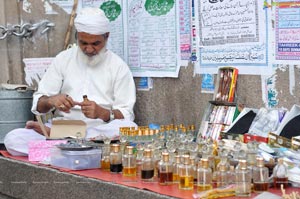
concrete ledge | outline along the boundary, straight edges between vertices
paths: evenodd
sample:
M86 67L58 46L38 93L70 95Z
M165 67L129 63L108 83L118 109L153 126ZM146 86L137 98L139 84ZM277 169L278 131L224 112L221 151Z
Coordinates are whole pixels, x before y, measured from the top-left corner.
M34 165L14 160L0 156L0 194L9 198L40 199L56 199L88 198L90 199L113 198L144 199L151 198L166 199L171 197L144 190L124 186L112 183L84 177L58 171L59 170Z

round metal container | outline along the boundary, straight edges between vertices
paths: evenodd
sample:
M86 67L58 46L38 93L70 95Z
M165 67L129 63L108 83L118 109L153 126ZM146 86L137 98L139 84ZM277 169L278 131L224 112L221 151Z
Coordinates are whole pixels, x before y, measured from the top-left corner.
M34 116L31 111L33 90L28 90L24 91L20 90L10 90L0 89L0 143L3 143L3 140L6 134L10 131L16 128L23 128L25 125L26 121L35 119L34 118Z

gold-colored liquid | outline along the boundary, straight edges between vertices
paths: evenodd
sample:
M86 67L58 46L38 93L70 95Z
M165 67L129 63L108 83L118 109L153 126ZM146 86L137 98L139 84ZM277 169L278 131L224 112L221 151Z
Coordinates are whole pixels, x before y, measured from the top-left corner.
M137 167L123 167L123 171L122 172L124 176L136 176L137 169L135 168Z
M178 183L179 181L179 176L176 172L176 174L173 173L173 181L174 183Z
M213 188L211 184L202 184L204 185L200 184L202 185L197 184L197 192L199 192L209 190Z
M192 190L194 187L194 180L193 176L179 176L179 189L188 190Z
M110 164L109 159L104 159L102 160L101 161L101 169L106 170L110 170Z

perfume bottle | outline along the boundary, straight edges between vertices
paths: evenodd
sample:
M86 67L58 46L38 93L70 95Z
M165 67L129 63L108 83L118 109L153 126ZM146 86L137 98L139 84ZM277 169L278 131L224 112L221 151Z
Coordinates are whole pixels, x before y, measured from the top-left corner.
M252 168L252 175L254 187L254 191L256 192L260 192L267 191L269 186L268 180L269 176L269 172L268 168L264 166L264 161L262 157L258 157L257 159L256 157L256 161L257 165Z
M236 186L235 195L241 197L249 197L251 194L251 176L250 171L247 167L246 160L239 160L239 164L237 168L236 166L235 172L236 170L236 180L235 178Z
M190 159L189 155L184 155L183 158L183 164L180 164L179 167L179 189L186 190L191 190L195 187L194 186L193 168L191 164L190 163Z
M197 170L197 192L199 192L209 190L213 188L212 185L212 171L209 165L208 159L203 159L203 157L200 161L199 166Z
M149 149L145 149L144 152L142 161L141 170L141 179L144 181L152 181L154 176L154 163L152 155L152 151Z
M101 169L109 171L110 169L110 145L108 144L104 144L103 148L102 146L103 153L102 151L101 165Z
M122 172L124 176L136 176L136 158L134 154L133 153L133 146L126 146L126 151L122 158L122 160L123 172Z
M175 183L179 183L179 167L181 163L180 158L181 160L181 156L177 155L175 157L175 162L173 164L173 182Z
M164 185L168 185L173 183L173 167L172 163L169 158L169 153L164 152L163 154L162 152L162 160L160 161L159 168L159 184Z
M286 187L287 189L288 185L287 166L284 163L282 158L279 158L278 161L277 165L274 167L273 174L273 186L276 188L281 188L281 186L282 184L285 189Z
M227 169L227 166L225 164L221 164L219 167L219 170L215 172L216 184L217 187L224 187L228 185L229 183L230 177L229 173Z
M143 158L143 155L144 149L142 144L137 144L136 148L137 148L136 162L137 168L137 174L138 176L141 175L141 170Z
M114 173L118 173L122 172L122 154L120 150L120 145L118 144L113 144L111 145L110 160L110 172Z

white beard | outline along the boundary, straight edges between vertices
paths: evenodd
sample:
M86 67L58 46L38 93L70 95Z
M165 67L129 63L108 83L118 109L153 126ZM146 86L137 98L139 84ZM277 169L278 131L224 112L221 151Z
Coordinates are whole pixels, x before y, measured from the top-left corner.
M85 54L84 53L81 49L82 48L78 47L78 54L79 60L80 60L85 64L89 66L94 66L98 64L103 60L104 60L105 57L106 47L104 47L100 50L98 54L95 55L90 57Z

